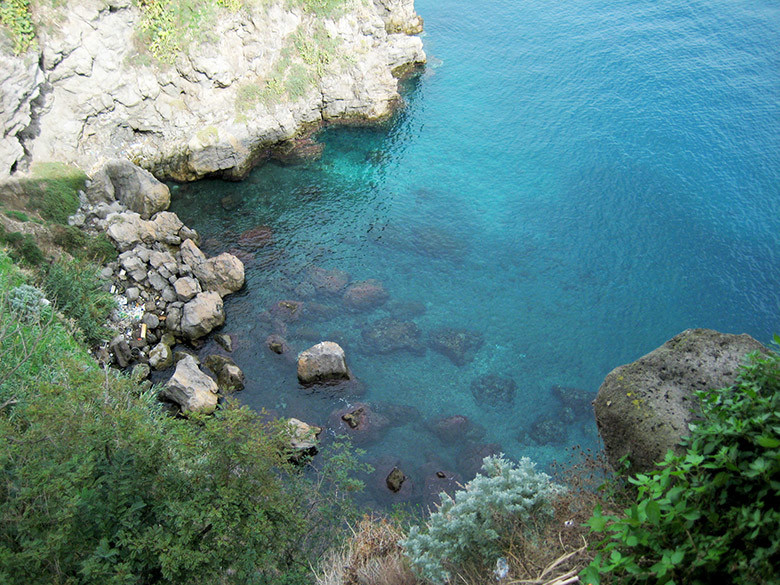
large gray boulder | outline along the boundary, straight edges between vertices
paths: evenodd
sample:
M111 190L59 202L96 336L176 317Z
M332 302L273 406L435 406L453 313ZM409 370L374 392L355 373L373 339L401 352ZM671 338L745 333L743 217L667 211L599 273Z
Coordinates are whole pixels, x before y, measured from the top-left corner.
M623 456L628 455L633 473L650 470L689 433L689 425L695 418L700 405L694 391L726 387L734 383L740 365L748 352L765 350L760 343L748 335L732 335L706 329L690 329L679 334L654 351L629 364L618 367L608 374L600 388L594 404L597 425L610 463L615 467Z
M191 340L197 339L206 335L215 328L222 325L225 320L225 316L222 298L217 292L201 292L183 306L180 326L181 332L184 336Z
M344 351L337 343L325 341L318 344L300 353L297 362L297 372L299 380L305 384L328 382L350 379L350 373L346 364Z
M316 455L318 442L317 437L322 432L322 428L304 422L294 418L289 418L288 423L290 434L289 442L290 450L289 458L292 462L301 462L307 456Z
M194 357L188 355L178 362L174 374L161 391L161 397L178 405L183 413L192 413L196 412L210 414L215 410L218 399L217 393L218 389L216 382L200 370Z
M87 199L94 204L102 202L110 203L115 200L120 202L129 209L140 214L143 219L149 219L156 213L167 209L170 203L170 192L167 186L159 181L150 173L127 160L117 159L106 162L92 177L91 183L86 191Z
M235 255L224 253L212 258L207 258L192 240L187 239L183 242L180 249L181 258L183 263L190 267L203 289L207 291L216 291L222 296L238 291L243 285L245 277L243 263Z

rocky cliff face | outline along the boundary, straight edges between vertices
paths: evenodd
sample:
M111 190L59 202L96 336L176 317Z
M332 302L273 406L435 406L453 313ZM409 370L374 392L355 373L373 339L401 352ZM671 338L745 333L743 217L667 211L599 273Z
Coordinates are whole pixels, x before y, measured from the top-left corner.
M128 158L162 178L193 180L209 175L240 179L273 145L294 138L305 128L328 121L358 119L376 120L388 116L399 99L395 74L425 60L421 40L414 35L422 31L422 20L414 13L413 0L353 0L342 14L330 17L317 16L282 0L274 0L234 12L222 9L198 40L171 58L169 64L156 62L138 48L138 24L143 15L131 0L75 0L46 19L52 25L38 28L40 50L20 57L0 56L0 127L3 133L0 148L0 176L34 161L56 160L76 163L87 171L106 158Z

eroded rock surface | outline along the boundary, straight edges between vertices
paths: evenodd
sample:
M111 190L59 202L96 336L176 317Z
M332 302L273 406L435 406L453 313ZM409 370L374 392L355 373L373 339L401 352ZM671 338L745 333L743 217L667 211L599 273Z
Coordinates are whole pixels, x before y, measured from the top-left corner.
M690 329L679 334L660 347L632 363L618 367L608 374L601 386L594 402L596 420L610 463L615 466L624 455L629 455L633 470L638 472L650 469L689 432L689 424L694 420L699 406L695 391L731 386L734 382L739 368L747 353L764 349L760 343L748 335L732 335L706 329Z
M37 27L39 50L19 57L0 55L0 176L27 162L56 160L75 163L89 171L103 158L128 158L162 178L191 181L211 174L240 179L275 145L295 140L304 129L330 120L381 119L388 116L400 100L396 75L425 59L421 40L414 35L421 31L421 20L414 11L413 0L390 0L351 3L343 13L324 17L282 0L247 4L239 11L220 9L217 15L201 23L209 31L190 47L181 38L182 52L166 56L171 64L157 64L140 58L136 47L141 11L132 0L83 1L47 6L45 17L57 25ZM282 59L289 59L308 82L289 92L286 72L277 73ZM303 40L329 55L315 68L298 48ZM268 79L276 76L281 99L262 99Z
M218 389L216 382L200 370L196 361L192 356L187 356L178 361L174 374L161 391L161 397L178 405L183 413L190 413L197 412L209 414L215 410L218 399L217 393Z

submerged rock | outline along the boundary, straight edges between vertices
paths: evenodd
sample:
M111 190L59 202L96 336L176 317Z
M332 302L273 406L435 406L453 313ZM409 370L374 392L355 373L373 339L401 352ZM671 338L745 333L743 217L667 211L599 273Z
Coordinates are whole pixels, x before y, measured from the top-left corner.
M553 385L551 388L553 394L562 402L565 407L570 409L577 418L590 418L593 414L593 401L596 395L593 393L582 389L557 385Z
M406 351L418 355L425 354L426 348L419 340L421 332L418 326L412 322L399 321L391 318L385 318L374 322L362 330L362 334L366 347L366 352L384 354L400 351Z
M348 380L351 376L347 366L343 349L336 343L327 341L318 344L300 353L297 362L297 371L299 382L306 384Z
M388 300L389 296L381 282L375 279L370 279L365 281L354 283L347 288L343 296L344 304L350 309L356 311L365 311L372 310L380 306Z
M484 341L482 334L464 329L448 328L443 328L432 332L430 335L430 346L436 351L449 358L455 365L462 366L474 360L475 354L481 347Z
M348 284L350 280L350 276L347 272L336 269L325 269L317 266L313 266L307 269L306 274L309 283L319 292L332 295L340 294Z
M505 406L513 403L517 386L514 380L494 374L489 374L475 379L471 384L471 392L478 404L486 404L495 407Z
M746 353L766 350L760 343L748 335L732 335L706 329L690 329L679 334L660 347L632 363L618 367L608 374L598 391L594 404L597 425L610 463L615 466L623 456L629 455L632 471L639 472L652 469L655 463L662 460L669 449L677 449L681 438L689 433L689 425L695 418L699 409L699 401L695 391L732 386Z
M364 444L378 441L390 427L391 422L385 415L378 413L370 404L358 402L348 407L336 410L329 417L328 424L336 433L348 436L357 444Z
M435 420L430 426L431 432L446 445L461 445L468 442L475 442L480 440L485 434L485 429L480 425L471 421L469 418L463 415L454 415Z

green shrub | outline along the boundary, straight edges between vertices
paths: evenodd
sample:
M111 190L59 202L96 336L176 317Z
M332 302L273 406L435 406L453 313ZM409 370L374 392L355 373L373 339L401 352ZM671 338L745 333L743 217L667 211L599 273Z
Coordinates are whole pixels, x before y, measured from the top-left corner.
M35 163L32 169L32 178L25 186L25 190L30 198L30 205L39 211L42 217L47 220L66 225L68 217L78 211L79 203L79 197L78 192L84 188L87 177L80 169L60 163Z
M0 224L0 243L7 244L10 248L10 255L15 260L32 266L36 266L42 263L45 258L32 235L18 232L7 232Z
M780 356L776 353L768 355L751 354L734 387L698 392L702 407L702 418L691 426L691 434L683 443L687 452L678 456L670 451L655 471L628 478L637 490L636 501L620 516L604 515L598 507L589 523L593 532L609 534L598 546L599 554L582 575L587 582L598 584L600 572L620 577L620 583L699 584L720 583L751 584L770 583L776 576L777 559L780 552L780 383Z
M75 321L88 344L93 345L107 339L112 334L105 324L111 312L115 307L115 302L112 296L101 287L103 282L99 276L97 267L80 260L69 261L61 259L51 264L45 272L42 285L47 295L65 316Z
M24 223L30 220L29 216L21 211L15 210L10 210L5 212L5 215L11 218Z
M164 413L157 399L157 388L142 390L130 377L98 366L58 320L20 324L17 314L0 305L0 583L11 585L75 584L90 585L241 583L302 585L311 583L310 567L324 548L337 542L351 490L359 487L350 476L359 466L349 445L336 442L319 470L291 465L288 454L289 426L228 402L212 417L173 418ZM0 298L6 298L25 281L8 256L0 250Z
M424 531L415 526L410 529L408 537L402 544L412 563L422 576L436 583L441 583L449 579L452 568L467 563L474 563L483 567L494 566L501 553L501 542L517 530L528 530L531 523L537 523L546 516L552 515L552 500L563 491L562 487L551 482L549 476L534 469L534 464L525 457L516 465L499 456L484 458L483 473L467 484L466 489L456 492L454 499L443 492L441 506L430 518Z
M35 31L30 12L30 0L2 0L0 3L0 23L7 28L11 36L14 46L14 53L21 54L33 47L35 40Z

